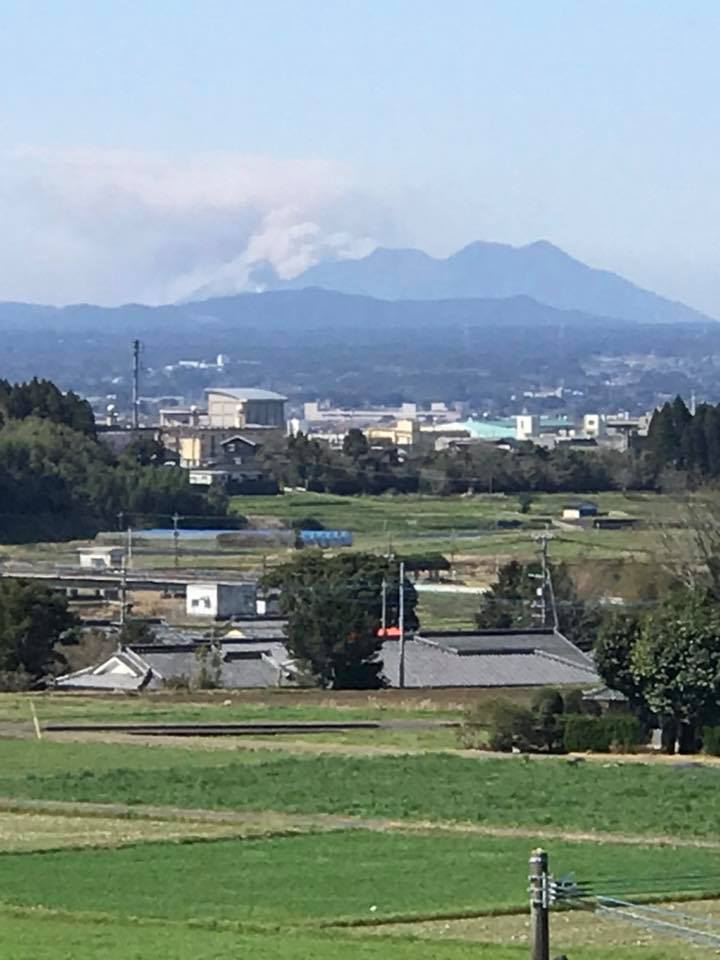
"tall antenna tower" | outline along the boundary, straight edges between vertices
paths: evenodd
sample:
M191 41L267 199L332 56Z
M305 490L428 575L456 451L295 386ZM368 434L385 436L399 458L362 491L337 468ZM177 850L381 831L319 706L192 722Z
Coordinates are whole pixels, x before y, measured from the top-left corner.
M137 430L139 426L139 368L140 342L137 338L132 341L132 354L133 358L132 369L132 423L133 429Z

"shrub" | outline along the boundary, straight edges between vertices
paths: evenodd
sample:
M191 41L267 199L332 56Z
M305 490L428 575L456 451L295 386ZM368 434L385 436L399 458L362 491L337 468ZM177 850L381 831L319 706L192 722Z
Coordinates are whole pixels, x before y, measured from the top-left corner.
M645 732L639 720L629 714L607 715L599 717L571 714L564 717L564 748L571 752L592 752L607 753L613 750L620 752L632 752L645 742Z
M565 708L563 696L559 691L552 689L542 689L536 693L531 704L536 744L551 752L563 752L563 728L561 718Z
M317 518L308 516L308 517L298 518L292 519L291 528L295 531L300 531L305 530L316 531L325 530L324 525Z
M702 729L702 748L704 752L713 756L720 756L720 726L707 726Z
M533 712L527 708L508 702L500 701L494 709L490 727L489 745L490 749L501 751L510 751L513 747L522 751L528 751L538 747L537 734Z
M34 678L22 668L11 671L0 671L0 692L20 692L30 690L34 682Z
M589 703L583 700L583 695L581 689L573 689L563 693L564 711L567 714L582 714L590 712L596 705L592 702Z

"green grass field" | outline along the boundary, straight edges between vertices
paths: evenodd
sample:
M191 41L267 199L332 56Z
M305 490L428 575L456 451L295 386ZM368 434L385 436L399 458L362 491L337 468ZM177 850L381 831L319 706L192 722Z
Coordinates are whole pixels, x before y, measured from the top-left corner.
M578 498L565 494L537 494L528 514L521 514L517 496L500 494L480 494L469 497L406 496L342 497L325 494L291 493L276 497L235 497L232 502L232 510L254 519L268 517L290 524L295 519L312 516L328 527L352 530L355 548L373 551L392 549L407 554L437 551L450 557L481 560L497 555L527 558L535 554L533 534L545 522L559 519L564 504ZM559 560L617 560L622 557L646 561L654 557L661 546L654 530L599 531L578 529L558 532L553 545L553 555ZM675 515L677 508L672 498L654 494L609 492L593 495L601 510L634 517L646 524L654 525L660 517L666 520ZM520 529L496 530L497 520L512 520L521 523Z
M333 960L412 960L520 960L528 954L522 947L505 947L458 942L425 942L412 939L395 941L357 939L347 935L335 936L285 934L257 936L210 930L201 930L186 926L144 926L126 919L78 922L76 918L17 915L11 913L0 913L0 953L13 960L143 960L147 958L170 958L174 960L237 960L240 956L259 960ZM643 952L643 960L680 960L682 953L665 954ZM580 960L599 960L602 954L593 951L579 955ZM614 952L614 960L634 960L634 955Z
M429 698L407 698L385 691L357 696L286 689L263 691L264 700L253 699L241 691L198 692L185 696L165 692L123 696L87 696L49 693L35 694L11 694L0 696L0 723L28 723L31 719L31 702L41 723L62 722L186 722L337 721L409 719L461 719L462 711L459 705L452 706Z
M269 960L346 957L352 960L518 960L527 956L523 915L492 918L494 913L525 908L528 853L540 841L547 846L556 875L572 872L614 895L719 894L718 846L697 844L696 840L718 841L717 791L720 769L606 762L571 765L561 760L482 759L430 753L401 756L302 755L185 743L178 745L0 740L0 795L6 811L0 817L0 952L16 960L55 958L155 960L156 956L218 960L243 955ZM553 956L565 950L573 960L599 960L607 955L605 934L584 915L569 927L560 913L553 921ZM686 944L643 937L621 927L607 941L616 960L677 960L688 956ZM222 815L191 813L191 808L216 808ZM692 947L692 956L705 959L713 950ZM88 800L109 803L112 808L83 807Z
M558 519L565 504L587 496L579 494L536 494L527 514L520 513L518 496L511 494L479 494L472 496L442 497L429 495L340 497L331 495L299 492L273 497L244 496L232 498L232 508L236 513L251 517L260 516L277 518L289 524L292 520L313 516L328 527L347 528L358 534L373 534L402 531L430 534L468 531L473 532L489 528L496 519L514 519L530 521L548 517ZM624 514L653 523L661 513L666 519L677 511L672 498L654 493L638 493L605 492L591 495L602 511Z
M342 920L372 920L480 913L507 908L523 909L527 898L526 862L532 839L357 831L248 839L225 839L178 843L150 843L113 849L94 849L0 855L0 884L4 902L17 906L42 906L58 911L175 920L227 921L270 928L326 924ZM559 876L574 870L579 879L604 878L625 896L645 887L647 877L709 877L704 886L693 880L677 880L677 891L702 889L712 894L720 889L717 851L657 846L639 847L555 842L552 860Z
M465 564L485 563L496 556L528 558L535 554L534 533L549 522L560 520L563 505L588 495L558 494L536 494L527 514L522 514L517 495L488 494L460 497L416 496L343 497L299 492L272 497L234 497L231 510L251 519L254 525L280 521L288 524L297 519L313 516L329 528L346 528L353 532L355 549L386 552L389 546L405 554L440 552ZM628 530L556 529L552 549L555 559L575 562L590 560L633 560L652 563L662 553L662 543L655 529L658 522L667 522L678 516L678 504L671 496L651 493L604 492L590 495L602 511L633 517L641 521L641 528ZM184 541L179 538L179 567L223 568L257 572L265 562L270 565L291 557L294 551L272 545L220 550L213 541ZM39 562L74 563L77 557L75 543L61 544L31 544L0 547L2 559ZM136 567L173 567L175 550L171 541L162 544L137 542L134 560ZM497 520L518 521L520 528L497 530Z
M63 801L91 801L247 810L262 810L454 821L491 825L714 838L720 831L720 808L717 803L720 768L588 762L574 766L561 759L480 759L429 753L413 756L302 756L220 749L208 751L73 744L19 742L0 743L0 796Z

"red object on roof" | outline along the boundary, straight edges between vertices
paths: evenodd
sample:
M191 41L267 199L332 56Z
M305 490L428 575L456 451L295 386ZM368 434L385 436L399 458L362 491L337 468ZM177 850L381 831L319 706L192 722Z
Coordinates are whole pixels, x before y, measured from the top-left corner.
M390 626L385 628L379 628L376 634L378 636L400 638L400 629L396 626Z

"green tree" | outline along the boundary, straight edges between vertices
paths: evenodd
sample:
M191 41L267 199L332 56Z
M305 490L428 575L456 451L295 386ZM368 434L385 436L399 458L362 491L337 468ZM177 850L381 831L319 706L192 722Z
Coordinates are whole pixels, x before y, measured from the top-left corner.
M265 581L267 588L280 590L280 610L288 621L286 629L289 650L320 686L336 689L354 688L371 689L383 686L382 663L378 658L383 640L378 635L381 619L381 588L383 577L388 582L388 622L393 623L396 616L397 566L380 557L357 553L328 557L310 550L269 574ZM410 630L416 625L415 611L416 593L407 580L404 586L407 625Z
M510 561L499 569L497 579L482 598L480 609L475 615L476 625L481 629L505 629L538 626L537 611L532 605L537 599L537 590L542 584L540 563L522 564L517 561ZM570 640L583 646L592 646L599 621L598 612L583 601L579 596L570 572L564 564L550 564L549 568L557 614L559 631ZM550 610L551 596L546 590L547 621L551 623Z
M90 405L71 391L63 394L52 381L35 379L25 383L11 384L6 381L0 381L0 411L3 415L2 420L12 419L17 420L36 417L64 425L78 432L94 437L95 433L94 417Z
M490 587L483 597L480 608L475 617L477 626L482 629L508 629L514 626L527 626L532 621L530 607L534 594L535 587L528 575L529 571L526 565L514 560L505 564L499 569L497 579Z
M127 620L119 631L118 640L119 646L124 647L139 644L147 644L155 642L156 639L155 634L151 627L146 621L140 620Z
M355 428L351 428L343 439L342 449L344 454L353 460L357 461L368 454L369 450L369 444L363 432L359 429Z
M644 720L649 720L650 711L644 695L642 680L632 672L631 663L634 649L642 631L642 617L624 611L614 612L602 621L593 650L593 656L598 673L608 687L621 693L628 698L629 704L634 713Z
M120 456L120 461L131 465L152 466L162 465L169 459L169 455L162 443L154 438L145 436L138 436L123 450Z
M16 580L0 581L0 676L21 675L34 682L63 665L64 659L58 645L75 640L74 629L78 623L73 614L69 612L66 598L63 594L32 583Z
M720 718L720 607L714 599L704 592L688 591L673 597L653 615L643 619L639 633L630 651L630 670L648 706L663 723L667 745L677 737L681 752L694 750L701 726L716 724Z

